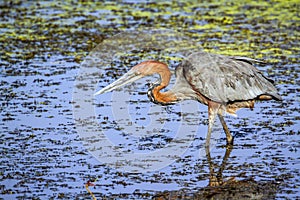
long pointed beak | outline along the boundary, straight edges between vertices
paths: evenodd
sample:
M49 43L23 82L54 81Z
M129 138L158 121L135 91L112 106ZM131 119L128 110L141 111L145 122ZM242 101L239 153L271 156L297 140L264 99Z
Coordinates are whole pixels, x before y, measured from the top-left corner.
M135 81L143 77L140 73L134 70L130 70L119 79L107 86L100 90L95 93L94 92L94 96L99 95L104 93L109 92L122 86Z

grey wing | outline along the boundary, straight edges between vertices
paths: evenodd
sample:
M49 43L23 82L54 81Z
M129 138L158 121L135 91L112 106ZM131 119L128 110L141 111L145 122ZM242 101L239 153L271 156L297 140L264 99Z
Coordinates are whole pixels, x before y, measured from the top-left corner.
M183 61L184 73L186 79L192 87L203 95L212 100L218 102L225 103L233 101L248 100L257 98L259 96L264 94L272 96L276 99L282 99L277 93L277 89L273 85L259 70L254 67L251 63L257 61L253 59L242 57L230 57L202 52L191 54L186 60Z

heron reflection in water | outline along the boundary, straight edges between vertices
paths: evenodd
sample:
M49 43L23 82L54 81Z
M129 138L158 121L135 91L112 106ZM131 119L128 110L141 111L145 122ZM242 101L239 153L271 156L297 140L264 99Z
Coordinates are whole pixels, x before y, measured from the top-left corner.
M146 76L150 76L154 74L159 74L160 78L159 82L153 84L148 91L148 98L154 103L164 105L173 104L185 100L195 100L208 106L208 117L209 121L206 139L206 145L208 145L210 140L212 129L217 115L226 134L227 144L233 144L233 137L230 132L223 117L224 112L235 115L237 110L241 108L248 108L253 109L256 100L269 100L273 99L281 101L282 99L274 85L272 80L263 75L258 69L253 66L253 62L261 62L254 59L243 57L238 57L219 55L203 52L198 52L190 55L177 66L175 70L176 78L175 84L169 91L161 92L169 84L171 77L171 72L166 64L158 61L145 61L135 66L131 69L119 79L94 94L97 95L108 92Z

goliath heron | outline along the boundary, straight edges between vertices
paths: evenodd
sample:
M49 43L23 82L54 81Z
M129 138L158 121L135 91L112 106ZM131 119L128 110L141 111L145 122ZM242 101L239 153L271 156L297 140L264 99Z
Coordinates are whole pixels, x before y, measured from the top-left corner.
M253 62L261 62L257 60L244 57L239 57L219 55L203 52L198 52L190 55L179 64L175 69L176 79L174 86L169 90L163 93L161 90L168 86L171 78L171 72L166 64L158 61L145 61L135 66L119 79L94 94L97 95L105 93L137 80L143 77L155 74L159 74L160 78L159 82L152 85L148 91L148 98L154 103L164 105L173 104L183 100L192 99L208 106L208 115L209 122L206 142L209 143L213 126L216 116L218 116L225 132L228 145L233 143L233 138L222 115L226 112L235 115L236 111L241 108L248 108L253 109L256 100L282 100L273 84L273 81L264 76L259 70L252 65Z

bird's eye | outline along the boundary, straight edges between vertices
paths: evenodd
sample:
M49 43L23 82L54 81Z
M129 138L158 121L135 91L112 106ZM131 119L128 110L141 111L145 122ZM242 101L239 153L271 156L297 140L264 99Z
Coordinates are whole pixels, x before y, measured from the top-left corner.
M147 87L151 88L154 84L150 82L149 82L145 84Z

